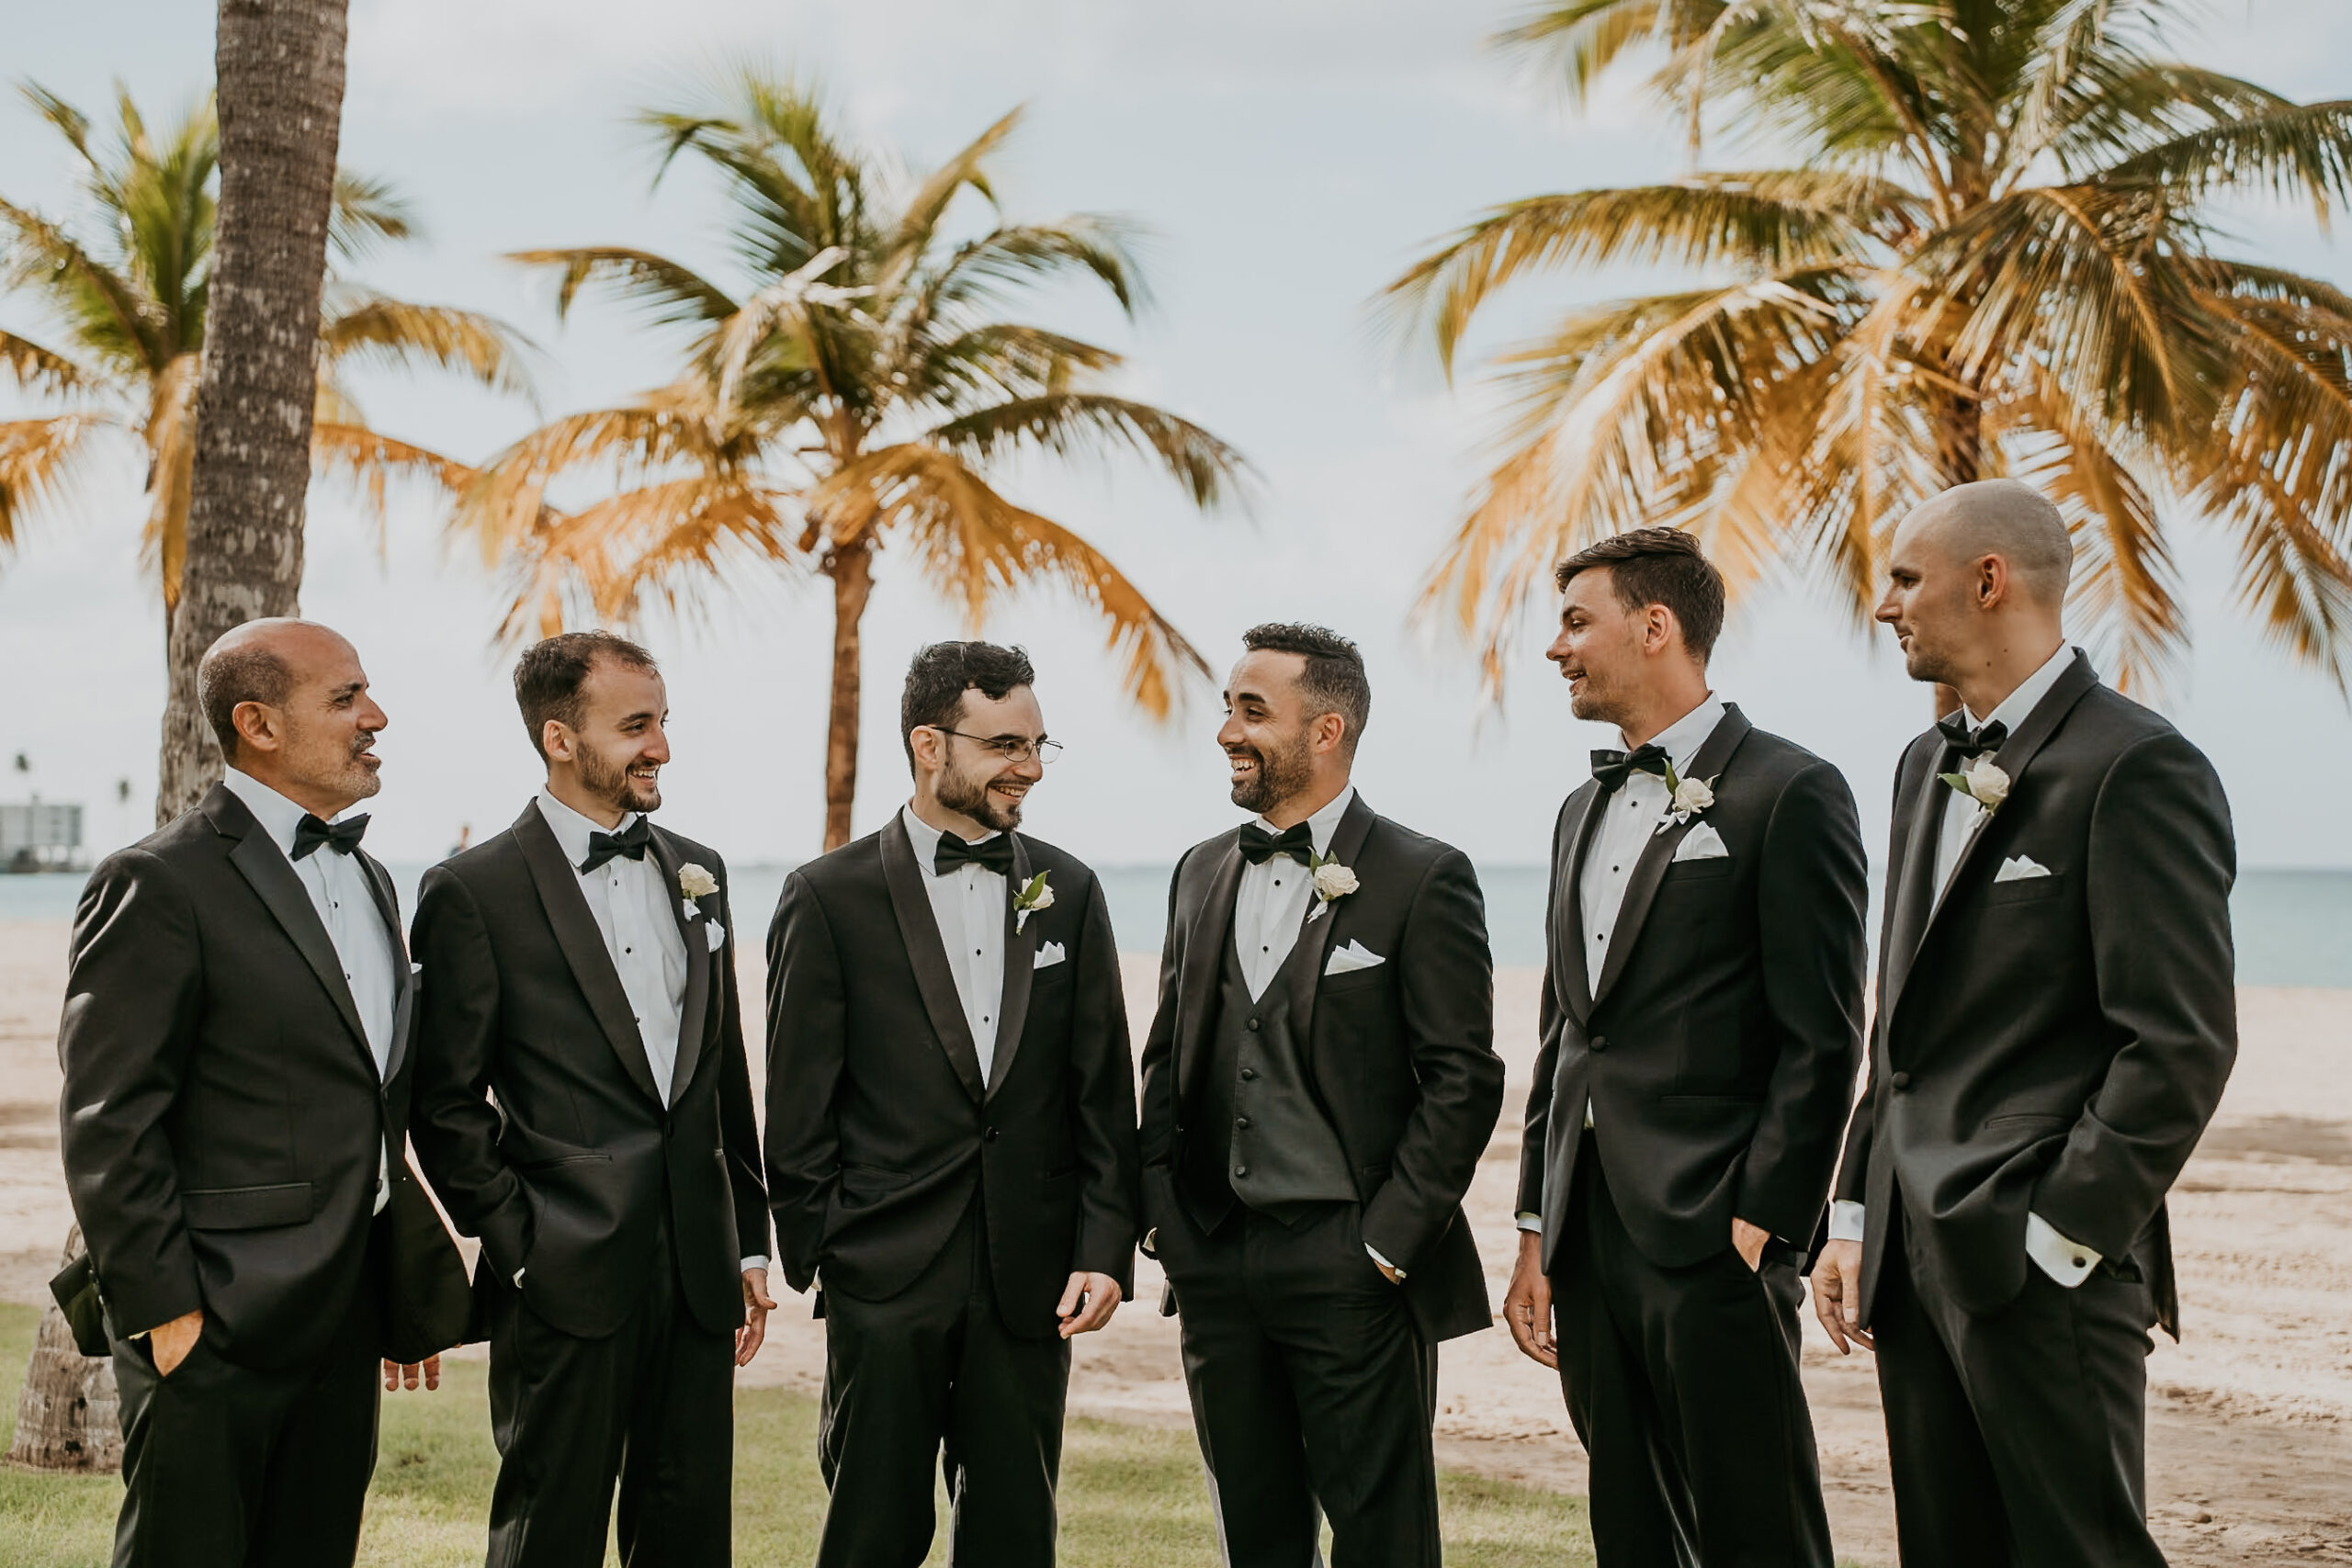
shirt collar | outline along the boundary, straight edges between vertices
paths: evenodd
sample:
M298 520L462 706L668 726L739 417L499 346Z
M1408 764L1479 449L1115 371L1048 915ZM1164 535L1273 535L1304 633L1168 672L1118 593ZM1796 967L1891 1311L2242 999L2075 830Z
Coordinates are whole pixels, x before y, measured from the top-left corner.
M2005 724L2010 734L2016 731L2074 660L2075 650L2063 640L2057 651L2030 676L1981 721L1963 707L1963 715L1971 729L1977 729L1996 720Z
M1698 705L1655 736L1651 743L1667 752L1678 773L1685 773L1699 750L1702 747L1724 715L1725 704L1712 691ZM1621 742L1625 739L1621 731Z
M629 828L640 814L633 811L624 813L619 822L609 829L560 801L544 785L535 796L542 818L555 836L568 863L576 869L589 855L592 833L618 833Z
M222 781L223 785L243 803L271 839L290 860L298 826L305 817L313 815L305 807L249 775L232 767L226 770Z
M918 863L931 874L935 874L934 864L938 844L944 835L943 830L927 824L915 811L910 803L902 808L901 818ZM999 836L999 832L992 830L979 839L966 841L975 843L985 842Z
M1314 852L1317 857L1329 853L1329 845L1339 825L1356 795L1351 784L1307 819ZM1256 824L1270 833L1282 832L1261 815L1255 818Z

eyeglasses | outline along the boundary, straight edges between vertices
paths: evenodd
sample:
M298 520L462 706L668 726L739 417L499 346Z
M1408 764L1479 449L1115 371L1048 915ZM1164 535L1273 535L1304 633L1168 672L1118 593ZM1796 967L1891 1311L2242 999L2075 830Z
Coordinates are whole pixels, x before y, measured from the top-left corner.
M994 753L1005 762L1017 765L1027 761L1034 756L1043 764L1050 764L1057 759L1063 749L1061 743L1049 739L1032 740L1026 738L1005 736L983 738L939 727L931 727L943 734L973 740L978 745Z

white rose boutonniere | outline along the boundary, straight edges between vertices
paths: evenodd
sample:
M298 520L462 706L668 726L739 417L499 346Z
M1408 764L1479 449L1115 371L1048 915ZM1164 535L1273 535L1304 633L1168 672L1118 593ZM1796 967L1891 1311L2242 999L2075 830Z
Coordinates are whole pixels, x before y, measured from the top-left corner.
M2010 776L1996 764L1990 755L1977 757L1964 771L1938 774L1940 781L1971 800L1988 814L1996 810L2007 797L2011 785Z
M1665 780L1669 793L1669 802L1653 833L1661 834L1702 814L1716 802L1712 780L1679 777L1668 762Z
M1017 933L1024 928L1027 919L1035 912L1051 907L1054 901L1054 894L1048 884L1048 873L1040 871L1021 888L1015 897L1013 905Z
M680 867L679 881L682 896L690 900L704 897L719 890L719 884L707 869L696 863L687 863Z
M1310 882L1318 902L1309 916L1309 923L1322 916L1331 903L1358 890L1361 884L1352 869L1329 857L1314 857L1310 862Z

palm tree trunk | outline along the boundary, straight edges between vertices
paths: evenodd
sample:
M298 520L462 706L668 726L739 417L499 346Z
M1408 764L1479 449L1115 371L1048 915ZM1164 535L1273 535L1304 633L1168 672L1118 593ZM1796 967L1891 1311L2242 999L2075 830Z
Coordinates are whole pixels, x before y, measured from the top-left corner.
M835 615L831 697L828 720L825 778L826 807L823 848L828 853L848 842L856 781L860 731L861 674L861 623L872 587L872 544L862 540L830 549L820 568L833 582Z
M168 693L159 762L158 821L166 820L193 805L220 772L220 758L197 704L196 665L214 639L247 619L295 613L302 572L304 506L310 477L319 314L345 77L345 0L219 0L216 62L221 152L218 231L198 389L184 589L171 630Z
M222 147L215 255L195 412L196 429L182 593L168 624L167 696L159 756L158 825L193 806L221 772L221 757L201 715L196 676L200 657L220 635L250 618L293 614L298 605L316 376L319 319L345 76L345 0L220 0L215 60ZM35 1342L13 1455L28 1463L86 1467L108 1459L119 1467L121 1439L113 1402L96 1395L96 1379L112 1380L109 1363L85 1361L52 1307Z

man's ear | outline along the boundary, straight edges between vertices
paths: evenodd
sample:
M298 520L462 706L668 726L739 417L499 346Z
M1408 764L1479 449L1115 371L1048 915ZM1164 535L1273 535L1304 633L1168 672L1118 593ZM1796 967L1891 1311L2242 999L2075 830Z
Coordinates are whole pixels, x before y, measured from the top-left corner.
M937 770L942 764L943 738L937 729L928 726L920 726L908 732L907 740L911 758L912 772L919 780L925 772Z
M1981 606L1989 609L2003 602L2008 596L2009 574L2006 560L1997 555L1988 555L1978 562L1977 596Z
M274 708L256 701L248 700L238 704L232 710L232 722L239 737L239 751L248 748L265 752L278 750L283 741L281 716Z
M542 750L548 760L569 761L576 760L576 750L571 730L558 719L548 719L543 722L541 736Z

